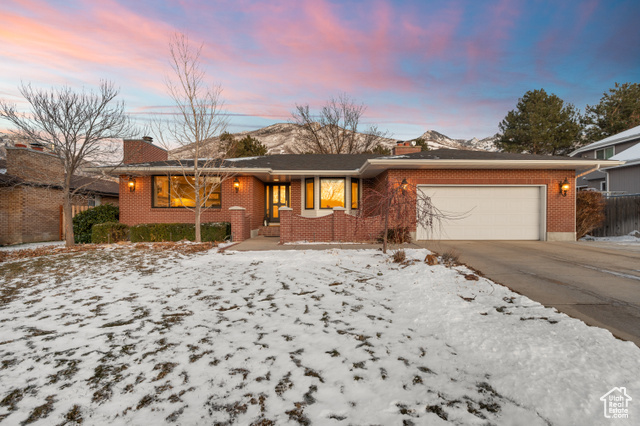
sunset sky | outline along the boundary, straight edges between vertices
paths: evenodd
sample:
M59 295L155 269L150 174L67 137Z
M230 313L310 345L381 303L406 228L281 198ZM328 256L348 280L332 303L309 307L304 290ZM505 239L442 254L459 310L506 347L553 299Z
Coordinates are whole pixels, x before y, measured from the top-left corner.
M66 84L76 87L95 87L101 79L110 79L118 86L130 112L143 120L150 112L167 111L171 104L162 81L169 72L168 40L175 31L186 33L193 42L204 42L203 61L212 82L221 84L233 131L251 130L290 119L296 103L318 107L333 95L345 92L367 106L365 121L390 132L396 139L411 139L432 128L453 138L487 137L498 132L498 123L527 90L543 88L582 109L588 104L595 104L615 82L640 82L640 4L639 0L525 1L344 1L308 0L257 1L119 0L0 0L0 96L25 106L16 88L22 81L45 87ZM0 130L8 124L0 121Z

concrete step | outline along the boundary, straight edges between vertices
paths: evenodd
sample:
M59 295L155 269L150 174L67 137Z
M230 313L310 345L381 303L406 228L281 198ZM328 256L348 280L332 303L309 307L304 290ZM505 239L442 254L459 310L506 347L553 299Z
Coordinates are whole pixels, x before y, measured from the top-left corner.
M279 237L280 235L280 226L278 225L272 225L268 226L262 226L259 228L258 235L260 235L270 237Z

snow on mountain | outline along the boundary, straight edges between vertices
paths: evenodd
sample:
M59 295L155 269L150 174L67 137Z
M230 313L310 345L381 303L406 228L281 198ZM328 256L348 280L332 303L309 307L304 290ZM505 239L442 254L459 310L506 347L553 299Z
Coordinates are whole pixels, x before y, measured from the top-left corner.
M417 138L410 140L413 141L420 139L425 140L430 149L449 149L474 150L497 151L495 144L496 136L489 137L481 139L473 138L468 140L460 139L453 139L434 130L429 130Z
M300 125L292 123L278 123L252 131L246 131L232 134L238 139L242 138L246 136L250 136L256 139L266 146L270 155L288 153L292 152L292 147L296 146L300 137ZM430 149L437 149L442 148L468 150L475 150L498 151L494 144L495 136L482 139L473 138L469 140L457 139L453 139L436 131L430 130L418 137L426 140ZM397 139L389 138L383 138L380 143L389 148L391 148L396 145ZM170 158L178 158L181 156L182 148L171 151ZM213 138L211 142L217 142L218 138ZM419 138L415 138L408 141L414 141Z

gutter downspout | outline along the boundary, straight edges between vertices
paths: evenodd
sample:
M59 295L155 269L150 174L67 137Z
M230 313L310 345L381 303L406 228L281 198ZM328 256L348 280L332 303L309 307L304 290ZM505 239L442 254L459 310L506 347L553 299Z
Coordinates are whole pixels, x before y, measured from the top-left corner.
M576 176L575 175L575 179L577 179L600 169L601 165L599 163L596 167L589 170Z

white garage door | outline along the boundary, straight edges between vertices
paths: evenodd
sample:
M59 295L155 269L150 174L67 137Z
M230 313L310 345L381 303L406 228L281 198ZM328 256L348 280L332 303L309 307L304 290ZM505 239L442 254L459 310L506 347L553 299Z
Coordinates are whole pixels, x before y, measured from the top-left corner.
M543 225L543 187L535 186L419 186L418 189L421 193L430 197L433 205L450 218L443 220L431 230L417 227L417 240L437 239L447 240L541 240Z

